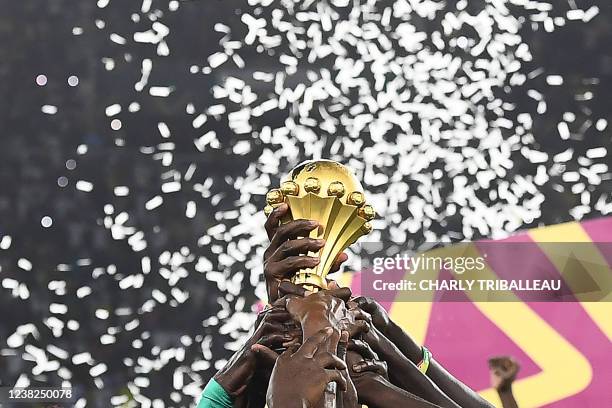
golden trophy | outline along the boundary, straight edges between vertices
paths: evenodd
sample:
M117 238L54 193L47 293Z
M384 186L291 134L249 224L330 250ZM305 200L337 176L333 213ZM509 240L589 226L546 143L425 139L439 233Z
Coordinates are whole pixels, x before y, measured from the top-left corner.
M280 188L269 191L266 197L267 205L264 210L265 214L269 215L275 207L286 202L290 209L290 214L282 223L297 219L317 220L321 227L312 231L309 236L318 239L325 239L325 245L316 253L311 253L307 255L320 257L320 263L314 268L302 269L293 277L292 282L314 291L327 288L326 277L337 256L360 237L370 232L373 228L369 222L376 216L372 206L365 204L365 198L362 186L349 168L337 162L329 160L312 160L301 163L290 172L286 180L281 183Z

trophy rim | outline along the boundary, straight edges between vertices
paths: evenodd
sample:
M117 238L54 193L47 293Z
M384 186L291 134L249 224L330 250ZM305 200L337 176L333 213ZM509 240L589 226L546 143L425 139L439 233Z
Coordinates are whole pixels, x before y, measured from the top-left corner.
M302 184L307 178L311 177L319 179L324 185L328 185L333 182L337 181L341 182L346 190L345 194L339 194L344 196L342 201L346 201L346 197L353 192L358 192L365 195L365 190L352 168L336 160L324 159L309 159L300 163L293 168L281 182L291 181L296 182L301 179ZM312 175L308 174L311 171L306 168L310 165L315 165L320 163L321 169L312 169ZM298 195L303 195L304 191L300 191ZM333 177L335 173L339 177ZM326 192L322 191L323 195Z

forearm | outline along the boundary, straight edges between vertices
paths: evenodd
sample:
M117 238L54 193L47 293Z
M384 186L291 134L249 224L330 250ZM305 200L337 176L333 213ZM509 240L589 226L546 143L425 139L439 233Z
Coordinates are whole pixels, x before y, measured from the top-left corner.
M430 379L421 372L412 362L407 359L403 358L403 360L399 359L388 366L390 372L396 371L398 375L393 376L397 385L404 389L417 395L426 400L444 407L448 407L459 408L460 406L448 396Z
M249 385L247 391L247 408L265 408L266 402L267 380L265 383L262 381L252 381Z
M248 385L254 370L254 358L250 352L251 343L250 339L241 349L234 354L222 369L217 372L214 376L215 381L233 398L237 397L245 390Z
M450 398L431 380L420 371L413 362L406 358L396 346L381 333L376 333L380 341L374 342L376 345L374 351L387 362L392 382L403 389L416 395L428 401L439 405L443 407L451 407L458 408L459 406ZM368 333L365 339L373 334Z
M498 394L501 400L503 408L518 408L518 405L515 399L511 388L507 389L509 390L502 391L498 391Z
M416 396L390 383L380 376L375 379L368 380L366 384L361 388L365 391L359 397L359 401L371 408L394 408L398 407L409 408L438 408L439 406L435 405Z
M403 329L392 321L391 320L384 332L384 335L400 350L403 355L415 364L419 363L422 357L422 353L421 346L416 343Z
M429 367L427 371L427 375L441 390L460 406L466 408L491 408L495 407L466 385L453 376L440 364L435 360L431 360Z
M469 408L492 408L493 406L479 395L445 370L443 366L436 361L432 360L427 371L427 376L450 398L462 407ZM415 364L418 364L422 358L422 351L420 346L400 327L391 321L385 332L390 341L401 351L403 355Z

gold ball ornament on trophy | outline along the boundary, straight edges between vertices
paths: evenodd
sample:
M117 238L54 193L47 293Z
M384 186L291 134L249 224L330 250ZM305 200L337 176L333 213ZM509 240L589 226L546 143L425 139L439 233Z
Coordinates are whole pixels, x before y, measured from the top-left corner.
M312 291L328 288L326 278L337 256L358 239L372 230L370 222L375 216L375 209L365 203L365 197L362 186L350 169L338 162L329 160L312 160L301 163L291 171L286 179L281 183L280 188L269 191L266 197L267 205L263 211L268 216L276 206L286 202L290 209L290 214L280 222L284 222L299 219L317 220L321 227L312 231L309 236L318 239L325 239L325 245L317 252L307 254L311 256L317 256L321 259L317 267L300 270L291 281Z

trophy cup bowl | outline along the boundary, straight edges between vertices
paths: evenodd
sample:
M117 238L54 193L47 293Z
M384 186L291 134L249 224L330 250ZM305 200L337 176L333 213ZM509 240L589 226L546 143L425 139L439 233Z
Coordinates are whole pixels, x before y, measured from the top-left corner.
M370 232L373 228L369 222L375 217L375 212L370 205L365 204L365 197L362 186L349 168L335 161L327 160L312 160L301 163L291 171L286 179L281 183L280 188L269 191L266 197L267 204L264 211L268 216L274 208L283 203L287 203L290 209L290 215L282 220L283 223L298 219L318 220L320 227L312 231L308 237L326 240L325 245L317 253L309 252L309 256L318 256L321 262L314 268L301 269L293 278L292 282L314 291L327 288L326 276L329 272L337 256L360 237Z

